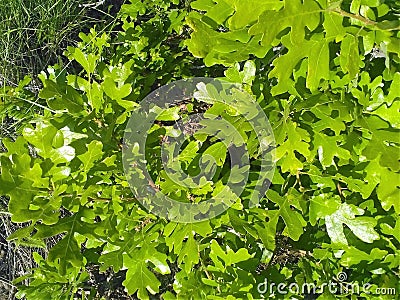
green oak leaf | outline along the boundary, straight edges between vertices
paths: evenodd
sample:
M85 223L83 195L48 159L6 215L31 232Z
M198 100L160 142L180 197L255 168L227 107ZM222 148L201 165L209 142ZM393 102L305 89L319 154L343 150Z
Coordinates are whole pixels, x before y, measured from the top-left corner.
M179 106L175 106L164 110L162 112L160 115L158 115L156 120L161 121L175 121L179 119L180 118L179 111L180 113L180 108Z
M393 207L397 214L400 212L400 201L398 201L400 194L400 186L396 183L400 182L400 173L394 172L387 168L380 165L379 158L371 161L361 170L366 174L363 180L354 178L351 176L336 175L335 177L347 184L348 188L352 191L360 193L365 200L371 195L372 191L376 188L376 192L383 208L387 211Z
M358 264L362 261L366 261L367 263L371 263L375 261L382 261L384 257L388 254L388 251L379 249L377 248L373 248L369 254L363 251L358 249L355 247L350 246L343 249L344 253L341 258L340 261L341 264L346 267L350 267Z
M205 161L209 161L212 160L204 157L207 155L211 156L213 160L215 160L217 166L222 166L225 162L227 149L224 143L223 142L219 142L212 145L206 149L203 153L203 161L205 164Z
M209 221L203 221L205 222L186 224L179 224L172 222L168 223L164 230L165 239L166 245L170 248L168 249L178 255L178 263L184 263L183 268L187 274L188 274L196 263L198 263L200 258L199 253L199 244L195 238L195 235L198 234L203 237L204 237L211 233L212 231ZM183 241L187 238L186 242Z
M221 0L217 0L213 1L209 0L198 0L191 3L191 8L199 10L206 11L205 15L209 18L217 22L218 23L223 23L234 11L234 10L229 3L231 1Z
M295 209L301 209L299 199L300 195L295 190L291 189L289 193L284 196L279 195L276 191L270 190L267 193L267 198L279 206L279 213L274 214L275 218L282 217L286 225L284 232L289 237L294 240L298 240L303 233L303 229L307 223L304 219L301 213L300 213Z
M183 149L179 155L179 160L183 162L189 163L192 162L196 155L197 157L198 153L199 148L200 149L198 141L190 141L187 146Z
M33 216L31 214L30 206L34 198L41 195L41 188L45 188L47 190L49 183L48 179L42 177L42 170L39 164L35 163L31 168L31 159L28 154L17 155L12 155L12 160L4 156L0 157L0 195L9 195L10 199L8 206L8 210L12 215L11 221L16 222L25 222L30 221ZM41 214L40 211L32 210L34 215Z
M389 128L388 124L380 118L372 114L371 116L358 119L355 124L358 127L363 131L363 136L368 143L363 147L361 154L371 161L379 157L379 163L382 167L386 167L396 172L400 170L400 135L398 129Z
M99 141L98 141L93 140L88 146L87 145L88 151L83 154L79 155L78 156L78 157L82 162L84 166L84 172L88 172L94 165L95 162L102 158L103 154L102 147L103 149L103 144Z
M357 37L352 35L346 35L342 41L341 46L340 61L340 65L344 72L348 72L351 78L354 78L359 70L361 62L358 46L359 48Z
M103 272L110 268L117 272L123 268L123 264L124 254L132 251L135 247L139 245L140 241L139 237L136 236L132 233L125 233L120 235L125 239L123 241L117 240L119 241L110 241L104 246L103 251L99 259L100 269Z
M155 248L145 242L142 247L130 255L123 253L123 259L124 267L128 269L126 274L126 278L123 282L123 284L131 295L137 292L138 297L141 299L147 299L148 295L147 291L153 294L157 293L161 284L157 277L147 268L147 262L151 262L159 273L164 274L171 273L167 262L167 258L166 254L158 252Z
M328 97L321 96L316 98L317 102L314 105L310 110L319 120L311 124L311 125L315 131L319 132L325 129L329 129L335 132L335 136L340 136L341 132L346 130L346 122L349 122L353 120L352 116L348 114L352 107L346 103L340 101L336 101L328 98ZM327 100L328 104L326 105L320 105L318 102L322 102ZM332 117L332 113L337 113L337 117Z
M67 50L67 54L69 55L70 59L74 59L83 67L85 71L89 74L93 73L96 67L96 61L97 59L95 55L91 53L87 55L80 49L78 48L72 47L68 47Z
M305 36L305 27L312 31L320 24L321 14L321 9L315 1L311 0L307 0L303 1L297 0L290 1L286 0L284 3L284 8L278 11L266 11L260 15L258 22L250 28L249 33L252 35L262 34L262 38L261 41L262 45L267 46L271 45L278 34L287 28L291 28L290 37L292 43L297 44L304 40ZM272 20L281 20L278 22L273 22ZM266 22L263 20L271 20L270 22Z
M264 57L269 49L260 45L257 39L252 38L245 29L229 32L217 32L201 19L202 15L192 12L186 19L187 24L193 29L193 32L190 39L186 40L185 43L192 54L196 57L203 57L206 66L210 66L221 63L226 64L231 64L248 59L251 53L259 57Z
M192 234L189 234L188 238L182 250L179 254L178 264L179 263L184 263L183 269L184 269L186 273L190 273L191 269L200 261L199 252L200 251L198 242L197 242Z
M388 95L387 95L385 100L387 101L388 105L392 105L393 101L399 98L400 98L400 72L396 72L393 76L393 78L389 91Z
M83 108L83 100L81 95L72 87L68 85L64 88L63 88L55 82L46 78L43 83L45 87L39 92L39 97L47 100L48 105L51 109L58 110L63 110L67 109L71 113L78 113L82 112Z
M60 132L63 140L62 132L49 123L47 122L41 121L36 123L36 128L34 129L28 127L23 129L23 134L24 138L34 146L37 150L38 154L44 158L50 158L55 165L71 161L75 156L75 149L72 147L67 145L63 145L63 142L59 143L60 137ZM58 146L60 147L54 147L54 145Z
M303 167L303 163L296 157L296 152L300 153L307 159L309 158L311 153L309 149L309 145L310 139L308 132L302 128L298 127L298 124L289 120L288 122L283 122L279 130L276 138L279 145L276 150L276 159L281 167L282 172L286 172L290 171L292 174L296 174L299 169L300 171Z
M310 225L315 226L318 220L334 213L339 209L341 202L339 195L325 194L319 194L321 195L314 196L310 198L309 215Z
M151 294L155 294L159 291L160 283L156 276L147 268L147 264L143 261L139 260L135 257L134 259L126 255L124 257L124 265L128 270L126 276L126 278L123 282L123 284L126 288L129 294L134 294L136 291L139 299L149 299L147 291L151 293Z
M274 68L269 75L269 77L276 77L278 80L278 84L272 88L273 95L281 93L285 90L287 83L291 81L291 76L297 64L303 59L307 58L307 72L306 85L311 91L315 91L319 86L322 79L329 80L329 40L315 37L315 39L309 41L305 40L301 41L300 44L295 44L290 40L290 36L286 35L281 39L284 46L289 49L287 53L275 59L273 63Z
M229 248L223 250L216 240L211 240L211 248L210 257L213 262L215 267L222 271L228 267L239 262L246 261L254 256L249 254L247 249L241 248L236 252Z
M362 215L364 212L364 210L353 205L344 203L343 202L337 211L330 215L325 216L325 222L328 234L331 239L333 243L337 243L346 244L348 243L343 230L343 225L347 225L350 229L358 238L367 243L371 243L375 240L379 240L379 236L374 228L377 223L375 219L371 217L357 217L357 215Z
M319 160L322 166L325 168L335 164L334 157L338 157L341 161L343 165L347 161L351 158L350 152L342 147L341 146L341 137L335 136L327 136L322 134L316 133L312 142L315 150L317 150Z
M255 77L256 71L256 66L254 62L252 61L246 61L246 62L243 67L243 71L240 71L240 67L239 63L235 64L233 67L229 68L225 71L225 75L228 80L233 82L247 84L251 85Z
M121 13L124 14L131 16L134 20L139 15L143 15L146 11L146 5L141 1L130 1L130 3L128 4L123 4L121 8Z
M400 112L400 101L394 101L389 107L388 104L384 104L372 112L372 114L376 115L387 121L394 127L400 129L400 122L399 118ZM399 95L400 93L400 89L398 93Z
M84 258L81 252L81 247L77 239L76 233L90 237L96 237L96 231L101 231L102 223L97 224L85 222L85 219L94 218L94 211L85 208L70 216L62 218L55 224L49 226L42 224L36 226L37 231L33 236L33 238L40 239L48 238L63 233L67 234L54 246L50 250L48 256L48 260L52 262L59 261L59 271L61 275L65 275L69 265L80 267L84 265Z
M118 101L130 95L132 88L130 84L125 84L121 86L117 86L115 81L111 78L110 77L106 77L102 83L102 87L106 95L112 99L116 100L119 103Z
M230 3L234 8L235 12L232 17L228 19L229 29L236 30L245 27L257 21L261 14L267 10L271 11L272 10L276 11L282 8L283 3L279 0L266 0L262 1L254 0L247 0L246 2L238 0L231 0L226 2Z
M280 214L280 210L267 210L262 209L254 208L251 210L257 213L258 219L260 218L261 222L256 222L253 226L243 225L246 231L255 236L254 231L255 229L265 248L270 251L274 251L276 247L276 229Z
M387 235L392 236L399 242L400 242L400 218L398 215L396 218L396 223L392 228L389 224L385 223L380 224L381 228L383 233Z

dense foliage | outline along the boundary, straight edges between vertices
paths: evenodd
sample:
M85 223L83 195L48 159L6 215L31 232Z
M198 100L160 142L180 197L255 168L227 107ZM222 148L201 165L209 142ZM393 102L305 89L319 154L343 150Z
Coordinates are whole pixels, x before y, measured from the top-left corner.
M31 279L29 285L20 285L18 296L34 299L94 298L97 292L90 285L90 269L94 266L123 275L126 292L143 300L155 294L167 299L303 298L302 290L286 289L287 295L268 289L260 294L259 285L267 280L276 284L313 283L318 287L333 281L341 285L348 283L370 284L370 294L364 291L319 291L320 299L333 299L338 296L373 299L379 296L376 288L395 288L399 294L400 236L400 137L399 133L400 83L400 46L399 1L365 0L341 1L319 0L245 0L202 0L187 2L160 0L130 0L120 11L121 29L115 38L94 31L80 35L82 42L76 47L69 47L65 55L81 67L80 74L69 74L60 66L55 66L40 74L44 86L39 94L44 112L32 118L15 141L3 140L6 152L1 154L0 194L10 196L8 208L14 222L26 222L26 226L12 234L8 239L20 245L43 246L46 239L57 235L61 237L45 258L36 254L37 268L19 280ZM197 76L217 77L240 84L253 95L268 117L276 138L276 171L270 189L257 207L249 207L245 196L224 214L210 220L191 224L173 223L146 212L132 195L122 167L122 139L128 118L139 102L151 91L171 81ZM170 184L157 161L162 137L170 132L171 122L195 110L218 110L218 107L189 103L155 124L147 140L149 170L158 188L166 194L184 193L188 199L206 195L209 191L189 191ZM199 158L206 150L203 141L188 144L182 151L182 162L195 169ZM20 97L30 97L21 85L18 89L8 89L4 100L21 106ZM208 151L221 162L220 171L227 172L224 163L227 156ZM221 116L235 122L235 113L224 111Z

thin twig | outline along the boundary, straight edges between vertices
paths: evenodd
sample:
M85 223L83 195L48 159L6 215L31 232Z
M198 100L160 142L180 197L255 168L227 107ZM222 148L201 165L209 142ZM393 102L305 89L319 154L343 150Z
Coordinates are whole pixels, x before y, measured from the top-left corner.
M376 26L378 23L369 19L366 18L360 15L356 14L349 13L340 9L341 8L337 8L329 11L340 14L342 16L348 17L354 19L356 19L362 22L367 25Z
M14 288L15 288L17 287L12 284L12 283L5 279L1 277L0 278L0 282L4 284L8 285Z

